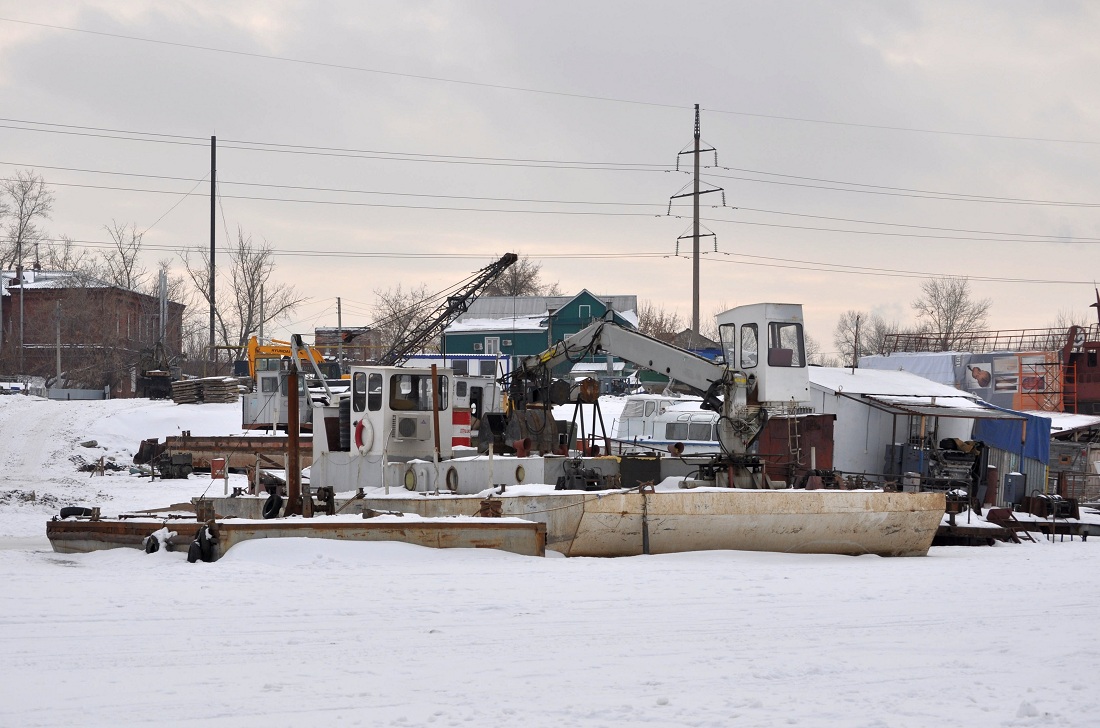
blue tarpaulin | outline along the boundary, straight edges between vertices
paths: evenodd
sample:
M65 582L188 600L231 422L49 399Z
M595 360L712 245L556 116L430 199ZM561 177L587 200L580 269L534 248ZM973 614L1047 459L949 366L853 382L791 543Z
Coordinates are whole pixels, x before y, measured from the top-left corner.
M1042 462L1044 465L1049 463L1051 420L1044 417L1017 412L986 403L982 403L985 407L1022 416L1025 420L985 419L976 419L972 438L981 441L990 446ZM1026 421L1026 439L1023 429Z

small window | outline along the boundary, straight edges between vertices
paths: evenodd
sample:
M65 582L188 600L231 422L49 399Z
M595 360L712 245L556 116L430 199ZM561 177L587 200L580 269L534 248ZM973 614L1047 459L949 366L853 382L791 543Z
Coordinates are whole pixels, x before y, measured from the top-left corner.
M1097 366L1097 349L1091 349L1087 351L1087 367L1093 368Z
M496 355L500 354L500 337L485 337L484 342L484 353L487 355Z
M801 325L795 323L773 322L769 324L768 345L768 365L774 367L805 367L804 345Z
M719 337L721 344L724 360L730 367L735 366L737 361L736 354L737 335L738 329L737 324L721 324L719 327Z
M666 423L665 439L675 441L682 441L688 439L688 422Z
M689 440L700 441L706 441L710 439L711 429L711 424L708 422L691 422L689 428Z
M758 362L758 351L759 347L758 336L758 328L756 324L747 324L741 326L741 339L740 343L741 349L740 366L743 368L753 368L757 366Z
M363 412L366 405L366 396L367 392L366 379L366 374L362 372L354 372L353 377L352 388L353 392L352 407L354 412Z
M390 389L390 408L396 411L432 411L432 405L431 376L427 374L396 374L391 376ZM448 377L438 376L439 387L438 408L443 411L448 408Z
M455 392L455 396L459 398L465 398L467 395L467 382L463 381L456 381Z
M581 323L584 324L588 323L592 317L591 312L591 305L578 305L578 318Z
M261 392L268 394L275 393L278 389L278 377L261 377Z
M656 403L652 401L646 401L644 409L644 416L648 417L653 415L656 409Z
M496 372L496 361L492 360L481 360L479 370L481 375L486 376L495 376Z
M455 375L462 376L468 375L468 361L464 359L452 360L452 365L451 367Z
M371 373L369 376L367 392L368 393L367 406L370 411L377 411L381 409L382 401L382 375L379 373Z

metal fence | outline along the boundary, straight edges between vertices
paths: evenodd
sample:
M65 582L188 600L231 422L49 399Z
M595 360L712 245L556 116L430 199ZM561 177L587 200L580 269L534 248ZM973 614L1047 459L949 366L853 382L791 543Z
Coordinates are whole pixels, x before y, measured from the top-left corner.
M72 389L50 388L45 392L45 396L52 400L72 401L73 400L103 400L108 399L108 389Z

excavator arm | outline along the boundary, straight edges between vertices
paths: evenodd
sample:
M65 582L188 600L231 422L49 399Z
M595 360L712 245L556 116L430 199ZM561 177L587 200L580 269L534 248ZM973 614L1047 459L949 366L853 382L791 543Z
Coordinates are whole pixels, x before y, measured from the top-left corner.
M724 382L729 374L727 368L683 349L607 320L599 320L540 354L522 360L520 367L532 371L540 368L551 369L567 361L578 361L589 355L609 353L649 370L662 374L705 392L718 383Z
M698 389L704 393L703 407L721 412L718 430L719 441L728 453L745 453L767 421L767 411L748 406L747 397L755 384L755 379L665 342L607 320L601 320L564 339L542 353L523 359L513 374L509 389L513 404L521 409L530 403L559 404L567 390L563 387L554 387L551 371L562 363L579 361L590 355L610 354Z

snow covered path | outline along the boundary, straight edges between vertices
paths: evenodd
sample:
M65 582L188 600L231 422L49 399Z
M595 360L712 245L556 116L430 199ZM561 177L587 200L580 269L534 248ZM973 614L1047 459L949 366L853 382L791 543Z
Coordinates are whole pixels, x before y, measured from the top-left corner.
M1100 657L1091 640L1080 638L1094 627L1100 550L1093 542L934 549L929 557L908 559L716 552L603 560L523 557L488 551L435 551L406 545L284 540L242 543L217 564L187 564L181 555L123 550L76 556L26 550L0 551L0 580L8 586L0 600L0 653L6 655L0 689L0 725L241 725L716 726L936 726L1092 726L1100 709Z

